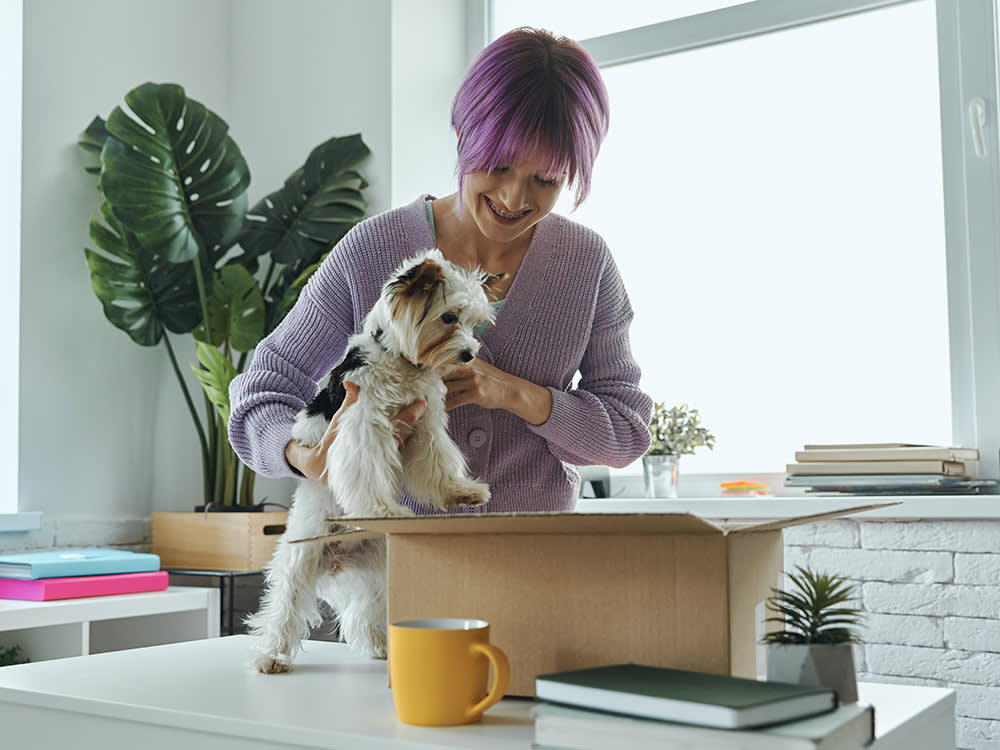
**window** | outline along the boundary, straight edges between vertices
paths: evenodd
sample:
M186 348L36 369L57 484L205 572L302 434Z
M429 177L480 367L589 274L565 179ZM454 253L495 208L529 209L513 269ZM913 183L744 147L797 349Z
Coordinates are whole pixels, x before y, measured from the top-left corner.
M6 350L5 366L0 369L0 396L4 418L0 422L0 514L17 512L18 490L18 432L19 334L21 163L22 30L22 2L0 3L0 100L10 103L7 116L0 118L0 225L5 228L2 249L5 271L0 277L0 337Z
M580 38L601 64L612 102L612 128L595 170L592 195L572 217L600 231L615 253L636 310L632 344L643 371L643 387L658 400L696 405L719 439L716 449L685 457L685 472L780 472L803 442L907 441L977 445L983 453L982 473L996 476L996 398L985 384L996 375L996 291L970 269L973 265L996 276L992 204L964 206L964 160L972 158L991 197L997 171L995 117L983 130L985 158L967 153L957 69L964 88L996 103L993 20L989 2L935 6L934 1L828 3L821 18L807 8L764 0L728 8L721 2L699 3L713 11L671 22L647 15L661 3L621 3L621 11L575 3L564 24L546 17L558 5L501 0L492 3L493 38L516 25L537 25ZM656 24L618 33L620 23L600 32L600 21L611 16ZM958 29L978 28L987 41L958 45ZM991 71L993 78L976 80L970 69ZM977 227L966 245L962 227Z

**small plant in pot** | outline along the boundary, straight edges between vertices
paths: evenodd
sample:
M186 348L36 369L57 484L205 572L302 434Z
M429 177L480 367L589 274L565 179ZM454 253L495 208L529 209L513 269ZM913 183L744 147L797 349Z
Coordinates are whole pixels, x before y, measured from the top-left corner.
M791 584L787 589L772 589L773 595L767 599L767 609L776 614L767 621L781 623L784 629L766 634L762 640L767 646L767 675L769 680L827 687L836 690L841 702L857 702L856 676L852 645L861 642L857 630L862 617L860 609L849 605L855 597L855 587L841 576L816 572L796 565L796 572L787 574Z
M646 497L677 497L678 465L680 456L693 454L697 447L714 448L716 437L701 425L699 411L685 404L669 407L664 403L654 402L654 408L649 426L651 438L650 447L643 458Z

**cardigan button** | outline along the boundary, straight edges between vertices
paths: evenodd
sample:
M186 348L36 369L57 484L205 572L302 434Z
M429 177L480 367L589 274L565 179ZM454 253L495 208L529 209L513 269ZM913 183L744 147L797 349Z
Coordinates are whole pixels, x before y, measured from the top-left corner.
M468 436L468 441L470 446L475 449L481 448L486 444L488 437L486 431L480 428L476 428L471 431Z

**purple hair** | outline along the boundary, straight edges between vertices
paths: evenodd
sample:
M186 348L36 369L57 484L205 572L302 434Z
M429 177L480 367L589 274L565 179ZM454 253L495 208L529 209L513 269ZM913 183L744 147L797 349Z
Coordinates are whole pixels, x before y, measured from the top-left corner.
M563 175L576 187L575 210L589 194L593 164L608 130L609 112L607 91L597 66L590 55L576 42L544 30L523 27L508 32L487 46L474 60L453 101L451 122L458 135L459 200L465 175L538 158L547 164L546 175Z

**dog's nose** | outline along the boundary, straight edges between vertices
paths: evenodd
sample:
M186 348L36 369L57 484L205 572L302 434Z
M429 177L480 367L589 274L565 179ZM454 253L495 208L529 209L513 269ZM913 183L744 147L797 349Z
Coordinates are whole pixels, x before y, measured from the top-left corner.
M472 360L475 356L468 350L464 350L460 353L459 357L462 362L466 363Z

